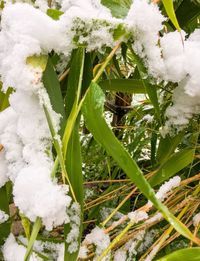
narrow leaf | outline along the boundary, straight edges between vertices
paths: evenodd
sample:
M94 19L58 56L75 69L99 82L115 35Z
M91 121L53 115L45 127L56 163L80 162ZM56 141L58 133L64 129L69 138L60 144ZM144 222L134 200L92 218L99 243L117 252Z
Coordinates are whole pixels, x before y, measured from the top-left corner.
M46 68L43 74L43 83L48 93L51 103L53 110L62 116L60 124L60 133L62 137L64 131L66 119L64 104L60 87L60 84L58 80L57 75L54 69L50 58L49 58L47 63Z
M176 16L173 4L173 0L162 0L164 6L167 13L167 14L175 27L178 31L181 31L181 28L180 27L177 19Z
M193 149L185 149L172 155L158 170L150 180L150 184L153 186L163 183L166 180L173 176L181 170L187 166L193 161L194 157L195 150Z
M168 135L164 138L161 138L159 144L157 152L157 160L160 165L164 163L171 155L174 151L183 138L184 136L184 132L181 132L179 133L173 137L172 137Z
M27 249L26 252L24 259L24 261L28 261L30 258L30 254L31 256L33 246L38 234L41 227L42 223L40 218L37 218L33 226L33 228L30 239L28 243Z
M106 80L99 82L100 87L104 90L111 91L121 92L132 93L146 93L146 91L143 84L141 80L135 79L132 80L128 79L112 79L110 80Z
M200 259L200 248L198 247L194 247L196 248L191 248L183 249L175 251L168 255L163 257L156 261L177 261L181 260L194 261L199 261Z

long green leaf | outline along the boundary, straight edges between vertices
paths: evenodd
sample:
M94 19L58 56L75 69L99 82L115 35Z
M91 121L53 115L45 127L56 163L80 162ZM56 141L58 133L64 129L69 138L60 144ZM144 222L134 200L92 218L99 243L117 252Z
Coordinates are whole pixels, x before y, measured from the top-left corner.
M184 134L184 132L181 132L179 133L173 137L172 137L168 135L164 138L161 138L159 144L157 152L157 160L160 165L164 163L169 158L176 148L183 138Z
M97 84L92 82L89 90L87 94L83 108L84 117L88 128L93 135L96 140L106 149L109 155L111 155L118 164L141 191L145 195L163 215L174 228L181 234L187 238L196 242L200 245L200 240L194 237L187 227L171 214L167 208L157 199L153 190L149 184L144 177L142 172L136 163L131 157L130 155L117 139L110 128L108 126L103 116L103 112L105 97L101 89Z
M173 24L178 31L181 31L181 28L180 27L177 19L176 16L173 4L173 0L162 0L163 4L168 15Z
M58 113L62 116L60 126L60 133L58 133L62 136L64 131L66 119L64 104L60 87L60 83L59 83L57 75L54 69L50 58L49 58L44 72L43 75L43 84L47 91L54 111Z
M28 261L30 258L30 254L31 256L33 246L38 234L41 227L42 223L40 218L37 218L34 224L30 239L28 242L28 244L26 252L24 259L24 261Z
M194 247L196 248L190 248L178 250L168 255L163 257L156 261L178 261L182 260L189 261L199 261L200 259L200 248L198 247Z
M100 87L104 90L111 91L121 92L132 93L146 93L146 91L145 89L142 81L137 79L112 79L110 80L106 80L99 82Z
M70 68L70 72L68 80L66 98L65 96L66 104L66 113L68 118L68 122L66 126L66 133L72 135L64 135L63 143L64 145L64 156L66 150L66 160L65 158L67 172L77 200L81 207L82 212L83 210L83 186L82 165L81 150L79 134L79 127L80 117L77 118L72 115L76 115L76 111L78 108L78 103L81 93L82 82L84 69L85 54L85 50L83 48L79 48L73 52L72 58L72 62ZM77 260L79 250L74 253L69 253L68 248L69 244L65 243L65 250L64 261L69 261L67 260L73 261ZM81 238L82 234L82 215L81 218L81 223L78 240L80 245ZM70 230L70 224L66 224L64 229L65 231L65 238ZM73 119L75 120L74 124L68 124L69 122L73 123Z
M193 149L185 149L172 155L159 169L150 180L150 184L153 186L160 184L166 180L173 176L181 170L187 166L193 161L194 157L195 150Z

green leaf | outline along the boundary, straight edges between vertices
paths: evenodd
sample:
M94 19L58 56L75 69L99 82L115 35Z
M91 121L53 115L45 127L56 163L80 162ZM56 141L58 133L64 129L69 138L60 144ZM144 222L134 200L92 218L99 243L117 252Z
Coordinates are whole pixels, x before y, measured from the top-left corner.
M140 190L154 205L163 215L166 220L181 234L187 238L199 244L200 244L200 240L193 236L186 226L170 213L166 206L165 206L157 199L153 190L149 184L146 180L142 172L136 163L131 157L130 155L115 136L112 131L107 124L103 116L103 112L105 97L100 87L96 83L92 82L89 88L84 104L83 108L83 112L87 127L93 135L96 140L106 149L107 153L113 157L113 158Z
M71 61L70 71L68 80L67 85L67 90L65 100L66 108L66 112L67 118L68 118L72 110L74 103L77 105L78 102L80 97L80 88L82 85L82 81L84 65L85 53L85 49L80 47L79 48L73 51Z
M83 184L82 167L82 163L81 150L79 134L79 126L80 116L77 120L72 133L71 136L68 146L66 158L66 167L71 183L72 186L74 190L76 197L77 200L81 206L81 213L83 212ZM77 260L78 252L80 251L76 251L75 253L70 253L67 251L68 245L66 242L65 260L75 261ZM79 245L81 240L83 227L82 226L83 218L83 214L81 214L80 230L78 239ZM65 231L67 237L67 231L71 230L70 229L70 224L66 224L65 227Z
M28 244L26 252L24 259L24 261L28 261L30 258L32 251L33 246L38 234L40 229L42 225L41 219L39 218L37 218L33 226L33 228L30 239L28 242Z
M146 93L146 91L143 84L141 80L133 79L134 80L126 79L109 79L111 80L106 80L99 82L100 87L104 90L111 91L121 92L132 93Z
M67 84L67 91L65 99L66 101L66 113L68 118L65 133L63 140L63 145L64 157L66 151L66 156L65 160L67 172L77 200L81 207L82 212L83 210L83 186L82 165L81 150L79 134L79 130L80 116L76 119L78 107L78 103L80 98L83 78L85 59L85 51L83 48L79 48L72 53L72 59L69 76ZM65 251L64 260L76 261L78 255L79 249L74 253L69 253L68 248L69 244L65 243ZM82 234L82 215L81 217L81 223L78 240L80 245ZM66 224L64 228L65 232L65 239L70 229L70 224Z
M177 19L176 16L173 4L173 0L162 0L163 4L168 15L173 24L178 31L181 31L181 28L180 27Z
M59 10L53 9L52 10L51 8L47 10L47 15L53 19L55 20L59 20L60 16L64 13L63 12Z
M196 28L197 26L197 18L200 14L200 2L196 1L182 1L177 10L176 11L176 15L180 25L183 28L187 31L188 31L188 26L190 26L191 22L192 24L195 19L196 21Z
M173 137L172 137L168 135L164 138L161 138L159 144L157 152L157 160L160 165L164 163L171 155L174 151L183 138L184 136L184 132L181 132L179 133Z
M6 92L7 93L3 93L0 89L0 112L4 110L8 107L9 107L9 97L13 90L12 88L8 88Z
M127 35L126 29L125 29L123 24L119 24L117 28L114 30L114 34L113 35L114 41L120 40L120 38L122 38L126 35Z
M166 180L173 176L181 170L187 166L193 161L194 157L195 149L185 149L172 155L159 169L149 181L152 186L154 186L162 183Z
M4 186L0 188L0 210L4 211L5 213L9 215L9 198L7 194L6 185L4 185ZM1 224L0 225L0 245L2 245L5 241L5 240L8 236L10 233L11 225L10 220L9 220Z
M44 55L36 56L38 55L34 55L29 57L28 57L26 61L27 65L30 65L35 68L39 68L38 67L42 69L42 71L44 71L46 67L48 59L48 56Z
M44 86L46 89L50 99L53 110L62 116L60 124L60 132L61 136L63 135L66 121L66 116L65 112L64 103L60 87L60 83L59 83L57 75L55 71L51 62L51 59L49 58L47 63L46 68L43 74L43 78L42 78Z
M158 261L178 261L182 260L191 261L199 261L200 259L200 248L198 247L193 247L195 248L190 248L178 250L173 252L172 253L157 260Z
M117 18L124 18L126 17L129 10L130 5L130 1L118 0L101 0L101 3L111 10L112 15Z

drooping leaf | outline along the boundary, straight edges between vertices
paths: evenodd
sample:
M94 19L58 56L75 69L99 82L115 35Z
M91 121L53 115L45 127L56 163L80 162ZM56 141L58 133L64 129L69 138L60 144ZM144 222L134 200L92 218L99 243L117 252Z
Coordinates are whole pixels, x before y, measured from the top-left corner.
M173 4L173 0L162 0L163 4L168 15L173 24L178 31L181 31L181 28L180 27L177 19L176 16Z
M166 206L165 206L157 199L153 190L149 184L144 177L142 172L136 163L115 136L112 131L108 126L103 116L103 112L105 97L100 87L96 83L92 82L88 91L83 108L83 112L87 127L93 135L96 140L106 149L107 153L113 157L113 158L124 171L127 175L136 185L140 190L154 205L163 215L166 220L181 234L187 238L199 244L200 244L200 240L195 237L188 229L186 226L170 213Z
M187 166L193 161L194 157L195 150L193 149L185 149L172 155L158 170L150 180L150 184L153 186L163 183L166 180L173 176L181 170Z

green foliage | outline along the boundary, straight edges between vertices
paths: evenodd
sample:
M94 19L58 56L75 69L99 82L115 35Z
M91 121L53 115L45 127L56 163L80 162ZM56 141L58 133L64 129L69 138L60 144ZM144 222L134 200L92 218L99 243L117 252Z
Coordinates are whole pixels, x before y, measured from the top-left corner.
M184 249L176 251L158 260L159 261L176 261L184 259L188 261L196 261L194 260L198 261L200 257L200 248L191 248L189 249Z
M58 73L58 65L61 58L53 53L46 55L29 57L26 62L30 66L41 69L43 73L42 81L50 99L53 110L61 115L61 130L57 133L48 107L44 105L44 110L52 137L53 143L52 156L55 160L52 172L52 179L57 178L59 183L68 183L73 200L81 205L81 224L78 238L79 248L83 238L97 225L109 230L113 242L118 241L111 252L111 260L118 248L122 247L141 230L148 234L152 227L158 232L155 236L155 240L144 250L139 251L141 242L136 247L138 254L131 260L142 260L143 256L149 253L154 242L160 244L158 250L161 257L158 261L189 260L199 260L200 252L198 247L190 248L189 240L199 245L198 232L199 227L195 227L195 234L191 225L192 216L199 211L199 173L199 117L194 118L185 131L176 132L172 135L161 136L159 128L164 125L166 109L172 101L172 93L177 84L171 83L165 85L162 81L155 85L149 76L144 63L133 51L124 27L119 25L113 34L116 41L126 39L112 50L108 48L101 52L95 51L88 53L83 46L74 50L69 60L65 61L63 69ZM197 19L200 14L199 1L176 1L174 9L172 1L163 1L163 5L171 21L166 22L167 28L171 30L175 27L179 32L182 28L189 33L199 26ZM25 260L29 260L32 252L34 243L37 238L54 242L64 242L65 246L64 261L77 261L79 249L73 254L68 250L69 244L65 241L71 228L69 223L62 226L59 234L55 229L50 236L42 235L42 223L39 217L33 225L21 214L15 214L21 220L28 242ZM156 198L154 188L168 180L175 175L179 175L185 183L169 193L170 200L167 199L162 203ZM126 214L142 207L152 218L159 210L165 219L157 220L150 225L141 223L135 225L125 219ZM118 18L124 18L127 14L132 1L126 0L102 0L101 2L110 9L113 15ZM8 183L0 189L0 208L10 215L9 206L12 201ZM0 242L1 246L11 230L12 217L6 222L0 225ZM184 238L187 249L182 249L165 256L168 252L167 248L173 244L174 237L178 243ZM0 90L0 111L5 110L9 105L8 98L12 91L10 87L5 94ZM46 13L54 20L59 20L63 12L49 8ZM112 226L114 221L118 221L123 215L125 221L113 231ZM163 242L162 236L168 230L169 241ZM147 210L147 199L155 206ZM93 257L94 249L91 245L89 254ZM102 217L105 208L109 213L106 217ZM43 259L49 260L44 254ZM57 139L60 134L61 142Z

